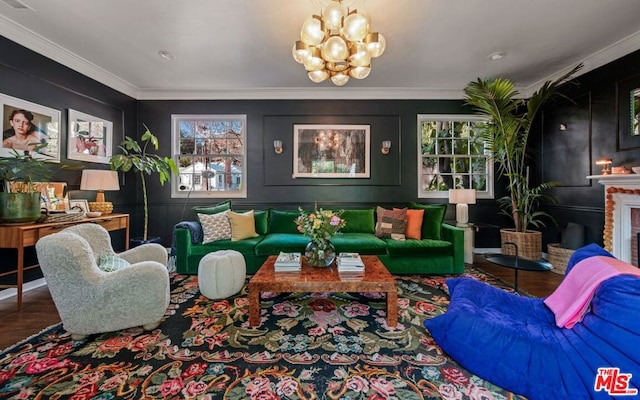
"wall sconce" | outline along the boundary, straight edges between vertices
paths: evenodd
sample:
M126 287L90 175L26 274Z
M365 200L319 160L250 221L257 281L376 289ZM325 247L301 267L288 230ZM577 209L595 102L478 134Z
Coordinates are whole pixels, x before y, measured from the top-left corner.
M389 140L384 140L383 142L382 140L381 153L386 155L387 154L390 152L391 145L391 141Z
M598 165L602 166L602 169L601 174L604 175L608 175L611 173L610 170L610 166L612 162L612 158L598 158L600 159L596 159L595 164Z
M276 154L280 154L283 152L283 148L282 141L280 140L273 140L274 150Z

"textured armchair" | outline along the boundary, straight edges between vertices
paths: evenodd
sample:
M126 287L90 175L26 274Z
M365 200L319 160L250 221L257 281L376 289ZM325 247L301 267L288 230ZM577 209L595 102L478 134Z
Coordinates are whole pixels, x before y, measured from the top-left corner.
M110 235L104 228L96 224L81 224L41 238L36 244L36 251L41 268L65 329L71 334L74 340L79 340L90 334L114 331L139 326L149 330L158 326L169 304L169 280L167 268L167 251L159 244L145 244L118 254L116 256L131 264L111 272L105 272L98 267L97 259L102 255L115 256L111 243Z

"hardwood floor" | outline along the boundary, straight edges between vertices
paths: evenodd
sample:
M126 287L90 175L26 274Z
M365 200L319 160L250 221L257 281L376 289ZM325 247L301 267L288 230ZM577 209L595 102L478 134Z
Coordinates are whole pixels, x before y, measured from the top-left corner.
M16 308L15 297L0 301L0 349L4 349L26 338L39 332L49 326L60 322L60 318L51 298L48 288L44 286L24 293L22 308L19 312ZM519 289L526 292L535 297L545 297L552 293L557 287L564 276L549 271L539 272L519 271ZM481 256L475 255L474 265L480 269L512 285L514 280L514 270L494 265L488 262Z

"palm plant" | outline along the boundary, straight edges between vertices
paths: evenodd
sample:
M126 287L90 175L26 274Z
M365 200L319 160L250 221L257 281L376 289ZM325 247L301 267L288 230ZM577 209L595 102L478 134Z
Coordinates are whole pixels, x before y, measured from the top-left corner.
M145 131L141 138L142 146L129 136L125 136L124 140L119 146L123 153L115 155L110 158L110 165L112 170L117 170L125 172L132 170L140 175L142 185L144 212L143 241L147 241L148 237L148 221L149 219L147 189L145 176L158 173L161 185L170 180L172 173L177 174L179 173L174 160L168 157L162 157L156 154L146 152L148 147L151 144L157 151L159 146L158 138L152 134L148 127L144 125Z
M538 210L539 202L554 199L546 192L557 184L553 182L546 182L534 187L530 187L527 161L529 157L527 146L532 125L539 110L548 100L557 95L564 96L557 91L563 83L567 82L582 68L581 64L555 80L546 82L527 100L519 98L514 82L501 78L471 81L464 90L466 103L474 107L477 112L488 117L489 121L485 125L481 134L498 167L499 175L507 177L509 195L498 200L503 213L509 216L513 221L516 232L526 232L529 227L545 226L543 217L553 218L546 213Z

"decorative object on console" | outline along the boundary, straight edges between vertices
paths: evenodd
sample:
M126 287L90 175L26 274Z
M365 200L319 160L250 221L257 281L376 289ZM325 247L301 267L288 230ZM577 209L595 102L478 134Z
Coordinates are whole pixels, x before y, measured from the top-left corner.
M468 204L476 204L476 193L475 189L449 189L449 203L456 204L456 221L459 226L468 226Z
M365 79L371 71L371 59L382 55L386 47L386 41L383 35L377 32L369 32L370 22L366 16L356 10L349 11L347 7L342 5L343 0L334 0L322 10L321 15L313 15L307 18L302 27L300 35L301 40L295 42L292 51L293 59L304 66L309 78L315 83L319 83L329 79L337 86L343 86L349 81L350 77L357 79Z
M97 190L96 199L94 202L89 202L89 210L93 212L100 212L106 215L112 213L113 209L113 203L105 201L104 191L115 191L120 190L117 172L109 170L92 170L88 169L82 171L80 190Z
M630 174L632 173L631 169L628 168L624 166L619 166L617 167L611 167L611 173L614 174L620 175L621 174Z
M596 166L597 165L603 166L602 167L601 175L608 175L611 173L610 168L611 162L612 164L612 159L610 158L600 158L595 161Z
M491 152L493 160L498 166L499 175L508 178L508 195L498 200L502 213L511 218L515 227L501 230L502 242L510 242L504 235L511 231L526 241L529 234L538 235L529 228L545 227L544 217L555 222L549 214L538 209L540 202L552 198L547 192L555 186L555 182L544 182L534 187L529 177L529 167L526 162L529 158L528 138L537 115L546 102L558 95L559 87L570 80L582 67L581 63L567 73L552 81L547 81L526 100L522 99L513 82L499 77L491 79L478 79L469 83L465 89L465 102L491 121L481 127L481 134L487 150ZM541 241L539 246L530 253L521 252L522 258L538 260L542 258ZM502 246L503 254L514 255L513 248ZM519 248L534 247L519 242Z
M341 218L342 211L338 211L324 210L321 208L307 214L301 209L299 209L300 214L295 221L298 231L311 239L310 243L306 246L305 255L310 265L317 267L327 267L331 265L335 258L335 248L330 241L331 237L337 233L346 225L345 220Z
M382 142L381 149L381 153L385 155L389 154L391 146L391 141L389 140L385 140L383 141Z

